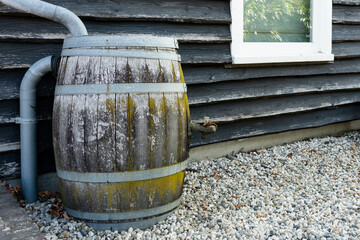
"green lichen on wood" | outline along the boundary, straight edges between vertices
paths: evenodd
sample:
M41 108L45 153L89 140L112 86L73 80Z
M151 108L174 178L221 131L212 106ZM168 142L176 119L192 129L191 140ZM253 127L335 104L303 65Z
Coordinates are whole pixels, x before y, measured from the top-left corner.
M135 103L133 99L129 96L128 95L127 102L127 117L128 123L128 141L129 147L128 166L128 171L131 171L133 168L133 158L132 160L133 151L136 149L132 149L133 133L133 122L135 111Z

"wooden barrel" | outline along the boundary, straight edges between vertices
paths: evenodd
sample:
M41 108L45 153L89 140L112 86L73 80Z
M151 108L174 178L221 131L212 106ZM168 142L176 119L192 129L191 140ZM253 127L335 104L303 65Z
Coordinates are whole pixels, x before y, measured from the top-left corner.
M175 39L144 36L83 36L65 39L59 69L53 111L53 143L60 188L64 206L69 215L83 220L96 229L100 230L109 229L146 228L165 218L179 206L189 148L189 109L184 79L177 50L177 43Z

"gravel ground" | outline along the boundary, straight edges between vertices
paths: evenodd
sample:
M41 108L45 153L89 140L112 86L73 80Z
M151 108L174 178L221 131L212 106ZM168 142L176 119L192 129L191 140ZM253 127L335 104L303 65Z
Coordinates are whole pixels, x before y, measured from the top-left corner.
M360 187L359 183L360 171L360 132L352 132L339 137L314 138L309 140L263 149L215 159L210 159L190 164L187 172L181 206L172 216L150 229L142 231L138 229L118 232L105 231L99 232L87 227L84 223L51 217L49 213L51 203L57 201L54 197L42 203L29 204L25 207L34 220L49 239L197 239L360 239Z

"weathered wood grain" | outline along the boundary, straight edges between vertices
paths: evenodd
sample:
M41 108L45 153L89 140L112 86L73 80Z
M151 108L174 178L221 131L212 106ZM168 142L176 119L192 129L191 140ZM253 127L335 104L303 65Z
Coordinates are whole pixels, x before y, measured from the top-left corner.
M15 151L20 150L20 142L14 142L12 143L0 143L0 153L5 152Z
M20 151L11 151L9 152L4 152L0 153L0 177L3 178L10 178L15 176L19 176L21 172L20 157Z
M360 22L360 4L358 1L359 5L334 5L333 8L333 15L332 20L333 18L333 23L350 24L359 24Z
M221 65L184 65L182 66L187 84L201 84L225 81L239 80L261 78L293 76L307 76L325 74L354 73L358 73L360 70L358 66L360 63L359 59L353 58L355 59L339 59L332 63L327 63L306 65L296 64L298 65L275 66L242 67L234 68L225 68Z
M63 1L53 0L49 0L48 2L67 8L83 19L91 18L107 20L112 19L116 19L117 21L126 20L137 20L160 21L177 22L206 23L231 23L230 8L229 1L200 0L194 1L185 0L165 1L150 0L126 1L115 0L97 1L86 0L76 1L67 0ZM27 15L17 10L0 4L0 13L5 14L18 16Z
M230 29L228 24L200 24L180 23L158 22L139 22L123 21L119 22L113 21L106 21L106 22L91 20L83 21L91 35L99 35L140 34L145 34L159 36L164 36L177 38L181 42L230 42L231 38ZM39 18L22 18L0 15L0 39L5 40L27 41L38 42L60 42L65 38L71 36L68 30L63 25Z
M19 100L17 99L12 99L10 100L0 101L0 124L8 124L15 123L15 118L20 116L19 115ZM46 97L40 98L39 99L37 107L37 119L40 120L49 120L51 117L52 106L53 98L51 95L50 97Z
M356 6L360 5L360 4L359 0L333 0L333 4L341 5L345 5Z
M333 42L356 41L359 41L360 39L360 25L347 25L337 24L333 24L332 27L333 28L332 33L332 38Z
M20 175L21 171L20 150L16 151L13 151L0 153L0 179L9 179L22 177ZM55 168L54 154L52 148L44 150L38 150L37 156L38 166L38 174L41 174L49 172L54 172Z
M97 159L100 172L110 172L115 171L116 154L115 143L115 119L116 111L115 94L98 94L97 117L97 146L98 150L97 154ZM100 69L99 73L100 79L100 83L111 84L115 82L115 67L116 59L113 57L98 57L98 61L100 62Z
M356 90L360 89L360 74L337 74L335 75L320 75L300 77L284 77L262 78L246 80L220 82L208 84L200 84L188 85L189 104L192 106L225 101L231 101L245 99L251 99L265 97L271 97L287 95L328 92L331 91Z
M359 119L360 117L360 106L360 103L351 104L340 107L331 108L293 114L288 114L265 118L255 119L248 119L241 121L236 121L225 124L220 124L216 134L208 135L205 140L201 139L201 134L194 133L191 146L197 146L206 144L219 142L242 138L287 131L299 129L318 127L334 123L344 122Z
M333 51L332 51L335 56L336 59L345 58L356 58L360 56L360 48L359 43L355 42L345 42L341 43L333 43Z
M131 147L130 145L131 153L130 157L131 159L131 170L144 170L150 167L149 155L150 155L149 127L150 124L148 116L149 110L149 103L148 94L132 94L128 94L128 111L131 115L131 119L128 119L128 126L130 125L129 131L131 131ZM133 84L147 82L147 69L145 59L130 59L130 57L127 61L128 82Z
M116 160L115 164L116 168L120 171L124 171L128 170L129 162L130 150L128 141L129 137L128 112L128 94L116 94L116 98L115 125L115 146L117 151L115 151L116 156Z
M0 152L0 178L14 178L20 176L20 150L16 149L16 145L20 145L20 126L17 124L0 124L0 143L3 151ZM51 125L52 125L50 121L39 121L37 129L38 157L38 167L39 165L38 173L40 174L45 172L54 171L55 168L54 155L52 148L51 137Z
M88 168L87 163L85 160L85 150L84 146L85 142L85 127L86 95L75 95L72 97L73 105L72 111L73 109L72 120L71 118L73 129L72 133L74 141L73 143L75 170L78 171L87 171ZM87 83L89 63L89 57L85 56L80 56L77 58L76 67L73 71L73 84L80 85Z
M29 43L23 44L25 43L0 42L0 52L1 50L0 59L0 69L26 68L30 67L30 66L40 58L51 55L55 55L59 56L61 52L61 48L59 44L50 43L44 44Z
M131 129L131 162L132 164L130 170L142 170L149 169L150 165L149 157L150 155L149 127L150 124L148 115L149 110L148 94L128 94L129 103L132 103L127 110L132 112L131 121Z
M166 151L166 138L167 134L166 129L166 109L164 103L164 95L161 93L150 93L149 96L149 136L150 148L149 157L150 167L156 168L166 164L166 154L164 154ZM157 74L153 74L154 78L152 78L150 74L149 79L151 82L160 80ZM148 69L159 69L159 67L153 66Z
M41 151L51 148L52 144L51 141L51 121L47 120L39 120L38 123L37 132L38 136L38 150ZM17 124L12 123L14 124L0 124L0 143L3 144L9 143L20 142L20 126Z
M20 84L23 77L26 71L25 69L13 69L15 70L4 71L0 71L0 90L1 88L0 100L15 99L19 98ZM46 74L38 84L37 87L37 97L45 97L52 96L54 91L55 85L55 78L50 74Z
M61 148L62 147L62 143L60 142L64 139L59 137L60 138L53 138L51 139L53 144L54 157L57 159L59 159L63 156L63 152ZM53 114L52 119L52 134L55 136L60 136L60 127L54 127L62 124L62 118L60 114ZM60 103L61 98L59 97L55 97L57 98L54 98L53 108L53 112L56 113L60 113L61 109L61 101ZM57 167L61 168L62 167L62 163L56 163Z
M111 172L116 170L114 163L116 162L115 143L115 110L116 112L115 103L115 94L99 94L98 96L97 113L98 111L97 118L97 160L100 172ZM91 117L93 118L97 116L96 115Z
M263 98L247 100L230 101L226 103L212 104L204 105L192 108L192 120L201 123L203 120L205 112L207 116L211 116L211 121L218 123L225 122L231 122L246 119L253 119L263 117L269 117L277 115L296 113L307 111L312 111L317 109L326 108L360 102L360 96L358 91L352 91L348 92L320 93L313 94L284 96L280 98Z
M98 95L94 94L87 94L85 98L85 102L84 125L84 139L85 161L84 165L87 167L87 171L99 171L99 165L97 160L98 154L98 143L97 145L98 127L97 121L98 117L97 115L98 109Z
M164 93L165 116L166 121L165 125L166 127L166 133L165 137L166 141L166 148L165 146L166 153L166 157L167 165L171 165L176 163L179 159L178 158L179 154L178 150L178 146L184 144L179 141L179 111L178 98L177 94L172 94ZM185 129L182 130L186 133Z
M188 43L190 44L180 44L179 51L180 56L181 54L182 63L204 64L215 63L224 64L232 62L230 48L230 44L226 43L218 43L204 44L206 43L198 44L194 44Z

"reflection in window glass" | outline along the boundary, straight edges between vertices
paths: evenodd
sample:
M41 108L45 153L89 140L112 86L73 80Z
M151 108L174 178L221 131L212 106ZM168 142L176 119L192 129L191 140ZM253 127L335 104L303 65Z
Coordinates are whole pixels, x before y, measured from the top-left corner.
M310 0L244 0L244 42L310 42Z

